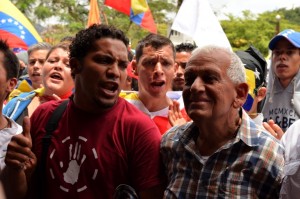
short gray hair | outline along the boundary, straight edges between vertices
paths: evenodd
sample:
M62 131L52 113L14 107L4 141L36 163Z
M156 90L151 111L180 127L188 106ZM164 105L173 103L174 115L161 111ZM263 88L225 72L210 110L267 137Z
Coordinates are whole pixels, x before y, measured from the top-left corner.
M241 83L245 83L246 81L246 75L244 66L242 62L238 56L233 52L230 49L223 47L215 45L208 45L200 48L195 49L192 53L192 55L190 59L196 56L200 53L204 53L209 54L215 53L217 51L222 51L226 53L230 56L231 60L230 65L227 70L227 74L230 79L232 80L232 82L236 84Z
M30 56L31 53L38 50L48 50L48 51L50 50L52 46L48 43L44 42L39 42L39 43L31 45L28 49L27 54L28 52L28 56Z

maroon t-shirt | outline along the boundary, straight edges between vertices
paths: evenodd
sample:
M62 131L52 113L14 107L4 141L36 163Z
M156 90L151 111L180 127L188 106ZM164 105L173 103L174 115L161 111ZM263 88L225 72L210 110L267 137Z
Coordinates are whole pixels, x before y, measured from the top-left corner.
M46 171L47 171L47 198L80 198L84 199L99 198L103 198L107 199L112 198L115 188L120 184L126 184L130 185L138 191L150 188L162 183L162 178L160 170L161 165L159 155L159 151L161 136L159 131L151 119L120 97L115 106L104 113L98 114L92 114L79 109L75 105L71 99L53 135L52 142L48 151ZM33 142L33 151L39 160L41 156L42 138L45 134L44 128L53 110L62 102L52 101L43 104L35 111L31 118L31 131Z

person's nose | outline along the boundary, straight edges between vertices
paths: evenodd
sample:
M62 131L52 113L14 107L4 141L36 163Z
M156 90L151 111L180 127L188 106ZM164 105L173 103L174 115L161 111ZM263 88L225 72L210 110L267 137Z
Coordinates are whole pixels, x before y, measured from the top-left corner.
M197 77L192 84L190 88L190 90L193 94L193 92L195 93L200 92L205 90L205 85L203 81L200 77Z
M38 60L36 60L33 65L33 68L35 71L41 68L41 66L42 66Z
M54 67L54 69L59 71L63 69L62 68L66 66L66 64L61 61L60 61L56 62L56 63Z
M154 73L160 76L164 74L163 68L160 62L157 62L154 68Z
M107 73L108 78L113 79L119 78L120 76L120 69L117 62L114 63L108 68Z
M287 56L285 52L284 51L280 53L279 58L280 61L285 61L286 60L286 56Z
M184 77L184 69L181 67L179 67L176 73L176 76L179 77Z

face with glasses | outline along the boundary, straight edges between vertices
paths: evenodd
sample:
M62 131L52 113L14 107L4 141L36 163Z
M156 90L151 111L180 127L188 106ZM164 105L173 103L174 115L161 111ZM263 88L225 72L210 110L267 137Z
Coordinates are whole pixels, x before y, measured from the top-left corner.
M289 85L290 82L298 72L300 65L300 50L291 44L288 40L283 38L276 43L275 47L272 52L272 68L274 72L279 79L282 86L285 88Z
M176 55L175 62L176 66L176 70L175 77L173 80L172 85L172 90L175 91L182 91L184 86L184 71L189 58L190 58L191 54L191 52L177 52Z

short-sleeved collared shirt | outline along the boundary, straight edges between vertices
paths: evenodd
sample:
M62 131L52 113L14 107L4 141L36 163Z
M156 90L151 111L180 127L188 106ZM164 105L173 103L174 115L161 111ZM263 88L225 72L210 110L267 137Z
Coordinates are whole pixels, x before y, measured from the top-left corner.
M168 178L168 185L163 197L168 199L173 198L187 199L200 198L278 198L282 179L283 159L282 148L278 141L267 132L265 132L250 119L247 114L243 111L242 118L242 122L235 138L220 148L203 163L201 156L195 142L200 132L195 124L191 122L179 127L174 127L167 132L163 137L161 144L161 152L166 174Z

